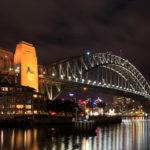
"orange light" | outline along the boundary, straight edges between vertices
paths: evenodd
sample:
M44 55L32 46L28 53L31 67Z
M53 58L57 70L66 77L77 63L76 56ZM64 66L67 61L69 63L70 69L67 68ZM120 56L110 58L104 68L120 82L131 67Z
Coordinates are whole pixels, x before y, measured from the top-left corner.
M87 107L85 111L89 113L90 109L88 108Z
M84 87L83 90L86 91L87 89L87 87Z

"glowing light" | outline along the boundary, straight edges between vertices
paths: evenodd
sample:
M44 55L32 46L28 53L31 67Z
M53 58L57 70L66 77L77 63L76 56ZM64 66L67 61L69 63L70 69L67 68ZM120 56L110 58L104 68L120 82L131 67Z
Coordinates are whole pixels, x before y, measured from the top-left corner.
M53 116L57 114L55 112L51 112L52 117Z
M83 90L86 91L87 89L87 87L84 87Z
M82 79L82 83L86 80Z
M59 77L62 79L65 77L62 75Z
M55 73L52 73L52 76L55 76Z
M85 112L89 113L90 109L88 108L86 108Z
M34 110L34 114L37 114L37 110Z
M109 115L115 115L115 110L113 109L109 109Z
M94 86L96 83L96 81L94 81L93 84Z
M99 82L98 85L101 85L101 82Z
M89 56L91 54L90 51L87 51L86 54L87 55Z
M24 105L16 105L16 108L19 109L23 109L24 107Z
M88 80L88 85L91 81L92 80Z
M72 97L74 96L74 93L69 93L69 96Z
M61 101L65 101L64 97L63 99L62 97Z
M68 79L71 80L71 76L68 76Z
M10 67L9 70L12 71L14 69Z
M94 100L93 105L97 105L96 100L95 102Z
M76 76L75 80L78 81L78 78Z

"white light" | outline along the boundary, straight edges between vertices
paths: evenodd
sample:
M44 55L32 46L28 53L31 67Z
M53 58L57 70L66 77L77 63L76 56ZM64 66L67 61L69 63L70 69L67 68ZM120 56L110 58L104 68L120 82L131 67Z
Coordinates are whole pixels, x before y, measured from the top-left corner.
M88 80L88 85L91 81L92 80Z
M18 65L15 69L15 72L20 72L20 67Z
M71 76L68 76L68 79L71 80Z
M78 78L76 76L75 80L78 81Z
M96 83L96 81L94 81L93 84L94 86Z
M115 110L113 109L109 109L109 115L115 115Z
M43 74L46 74L44 71Z
M86 80L82 79L82 83Z
M62 79L65 77L62 75L59 77Z
M10 67L9 70L12 71L14 69Z
M86 55L88 55L89 57L90 53L89 50L87 53L86 51Z
M55 73L52 73L52 76L55 76Z

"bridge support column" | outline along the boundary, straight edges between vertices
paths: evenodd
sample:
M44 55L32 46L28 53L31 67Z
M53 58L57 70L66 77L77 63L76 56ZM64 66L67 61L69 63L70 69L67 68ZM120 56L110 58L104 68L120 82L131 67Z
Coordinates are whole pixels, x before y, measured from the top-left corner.
M44 82L44 85L46 90L47 96L49 100L54 100L62 93L61 84L50 82Z

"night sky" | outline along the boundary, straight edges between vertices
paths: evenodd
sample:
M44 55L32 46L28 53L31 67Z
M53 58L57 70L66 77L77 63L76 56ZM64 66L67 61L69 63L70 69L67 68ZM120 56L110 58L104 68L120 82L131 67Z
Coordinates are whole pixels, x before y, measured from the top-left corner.
M33 43L36 48L38 59L40 64L48 63L62 58L84 54L87 50L91 50L93 52L103 52L112 51L113 54L120 55L120 50L122 51L121 55L135 65L142 73L149 82L150 82L150 36L150 0L0 0L0 46L8 49L14 52L17 42L22 40Z

